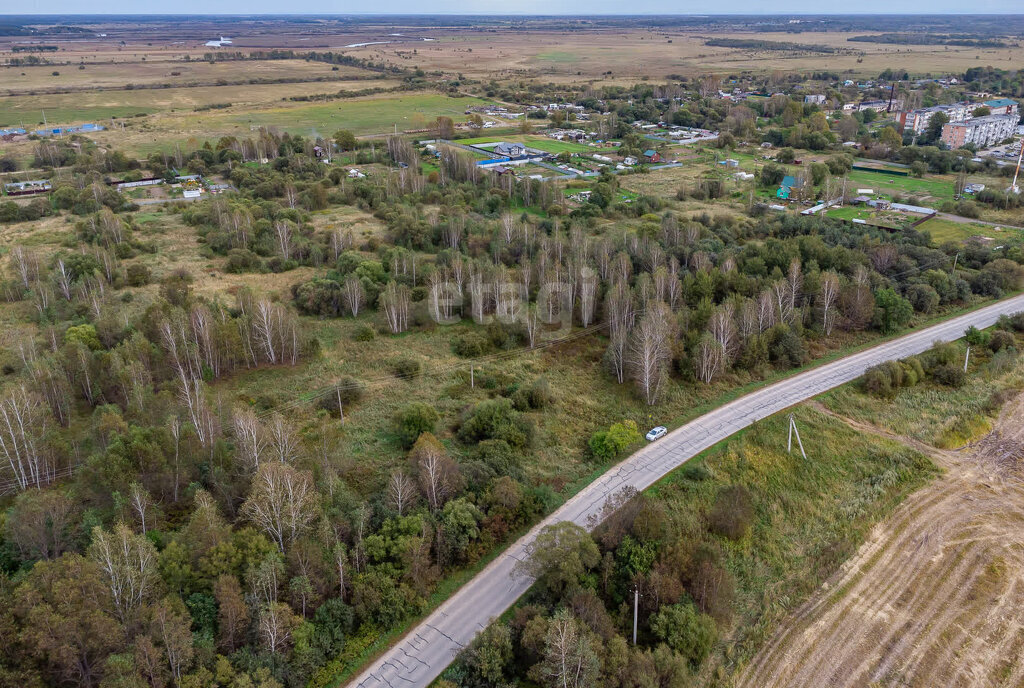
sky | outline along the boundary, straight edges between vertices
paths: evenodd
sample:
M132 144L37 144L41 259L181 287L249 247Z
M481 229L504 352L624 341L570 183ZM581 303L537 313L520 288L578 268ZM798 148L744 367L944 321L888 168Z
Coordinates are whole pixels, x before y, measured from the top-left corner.
M343 14L369 13L376 14L556 14L571 15L618 14L780 14L803 13L811 14L894 13L903 14L926 13L1024 13L1024 3L1020 0L976 0L966 3L961 0L858 0L854 2L846 0L722 0L712 3L689 0L544 0L431 0L425 4L422 0L375 0L371 2L347 0L291 0L284 4L279 0L176 0L172 3L158 3L151 0L91 0L86 3L76 0L4 0L0 5L0 14L278 14L286 13Z

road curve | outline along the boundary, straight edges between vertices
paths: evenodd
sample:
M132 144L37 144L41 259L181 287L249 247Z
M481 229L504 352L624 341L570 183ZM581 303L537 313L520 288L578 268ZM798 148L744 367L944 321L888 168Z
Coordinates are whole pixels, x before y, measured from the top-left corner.
M969 326L988 327L1001 315L1024 311L1024 295L1019 295L884 343L753 391L684 425L657 442L644 447L591 483L513 544L353 680L348 688L425 688L444 671L455 655L495 618L511 606L532 584L532 579L512 573L517 562L523 559L540 528L566 519L590 529L607 500L629 486L641 492L698 453L757 421L860 376L866 369L881 362L901 358L924 351L935 342L958 339Z

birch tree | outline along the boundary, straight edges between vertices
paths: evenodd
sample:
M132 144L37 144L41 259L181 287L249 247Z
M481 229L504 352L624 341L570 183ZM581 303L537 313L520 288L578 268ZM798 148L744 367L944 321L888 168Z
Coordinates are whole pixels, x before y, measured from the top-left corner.
M629 344L628 360L631 373L648 405L656 404L666 373L666 369L670 354L670 314L664 304L652 303L632 333Z
M365 300L365 291L359 278L355 274L350 274L345 278L342 289L342 297L344 305L349 311L353 317L357 317Z
M119 522L110 532L98 526L93 531L92 543L89 548L89 557L99 566L110 593L116 615L123 624L130 627L138 611L152 592L159 579L156 568L158 559L155 547L144 535L135 535L125 523Z
M403 516L406 510L413 504L417 496L416 488L414 483L405 472L398 470L394 470L391 475L388 482L388 502L400 516Z
M839 292L839 276L833 272L823 272L821 276L820 287L817 304L821 314L823 331L826 336L831 336L838 314L836 306Z
M45 428L45 420L40 403L37 398L29 394L25 387L21 386L10 390L0 398L0 456L4 462L5 471L19 488L40 487L53 479L54 468L42 446L41 438Z
M720 343L708 333L705 334L697 345L694 358L696 378L709 385L722 370L724 356Z
M266 532L283 553L285 547L305 532L317 514L317 497L310 474L281 462L269 462L260 466L253 479L249 495L241 507L241 513L248 520Z
M410 300L410 293L408 287L404 285L399 285L394 282L390 282L381 294L379 299L381 308L385 316L389 328L393 335L405 332L408 328L408 320Z

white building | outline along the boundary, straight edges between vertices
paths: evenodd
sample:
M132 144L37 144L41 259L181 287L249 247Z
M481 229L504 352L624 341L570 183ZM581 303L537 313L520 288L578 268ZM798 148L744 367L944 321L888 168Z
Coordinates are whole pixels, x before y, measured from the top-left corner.
M973 118L960 122L951 122L944 125L941 137L943 142L953 149L960 148L971 143L979 148L984 148L1001 142L1013 136L1018 121L1016 116L998 115L990 115L982 117Z
M970 118L975 106L968 102L960 102L948 105L941 105L909 111L902 111L897 116L897 120L904 130L909 129L915 133L921 134L927 127L932 116L940 112L945 114L949 122L961 122Z

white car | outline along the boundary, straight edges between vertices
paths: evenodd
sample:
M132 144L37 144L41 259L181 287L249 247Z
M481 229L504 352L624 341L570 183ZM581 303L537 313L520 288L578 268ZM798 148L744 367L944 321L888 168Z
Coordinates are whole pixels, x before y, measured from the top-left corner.
M667 428L663 426L659 426L650 430L646 435L646 441L654 441L659 439L663 437L667 434Z

